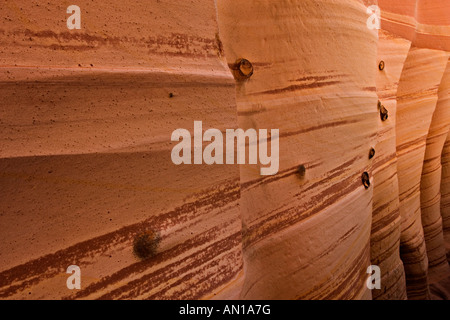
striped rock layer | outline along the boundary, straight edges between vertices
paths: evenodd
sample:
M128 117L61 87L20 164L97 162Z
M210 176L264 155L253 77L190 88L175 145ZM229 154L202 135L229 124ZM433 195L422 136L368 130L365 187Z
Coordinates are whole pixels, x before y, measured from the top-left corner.
M0 8L0 174L0 299L414 299L449 298L450 214L450 3L436 0L306 0L284 1L262 0L155 0L124 3L118 0L76 1L82 12L82 29L67 30L67 4L51 0L46 5L34 0L25 5L8 0ZM270 177L260 175L261 164L211 165L176 165L171 161L172 132L181 127L194 135L194 121L201 121L206 129L279 129L279 171ZM151 230L160 236L155 255L142 260L133 253L134 239ZM81 267L82 289L68 290L66 268L72 264ZM253 75L248 79L233 78L235 62L243 57L252 63ZM381 7L381 30L367 28L369 5ZM381 271L381 289L369 289L368 266L377 264ZM387 120L380 117L380 104L389 112ZM368 173L370 185L365 189L361 176ZM376 156L368 157L373 147Z
M382 121L380 116L377 141L374 146L375 154L373 161L373 186L374 190L372 218L371 241L371 262L380 267L382 276L380 290L373 290L373 299L406 299L404 267L399 253L400 239L400 227L401 219L399 207L399 190L397 168L396 137L397 90L404 63L409 52L410 42L382 29L379 33L377 61L385 63L385 69L377 71L377 94L381 104L388 112L388 120Z
M403 67L396 95L397 105L396 116L397 166L401 220L400 255L405 268L407 296L410 299L423 299L430 298L429 286L449 277L448 262L445 256L445 245L441 220L440 196L441 172L440 166L443 141L448 132L449 119L447 113L448 85L447 70L450 47L450 12L446 3L434 0L401 0L394 3L385 0L381 0L377 2L381 9L381 28L395 35L410 41L411 46ZM448 298L448 293L441 289L437 296ZM436 292L431 293L436 297Z

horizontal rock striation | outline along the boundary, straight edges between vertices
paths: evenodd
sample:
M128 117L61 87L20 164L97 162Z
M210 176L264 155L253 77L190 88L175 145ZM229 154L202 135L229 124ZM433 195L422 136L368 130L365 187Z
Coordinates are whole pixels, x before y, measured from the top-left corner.
M0 180L0 299L172 299L212 297L220 293L226 297L236 295L231 285L242 271L239 168L235 166L175 166L171 160L171 133L179 127L193 132L194 120L203 120L205 130L209 127L224 130L237 127L234 79L222 57L214 3L176 1L123 3L119 1L96 2L84 1L76 2L82 9L82 29L69 31L65 24L65 8L57 0L45 5L37 0L26 6L8 0L0 9L2 20L1 32L0 79ZM141 260L133 255L133 240L145 231L157 232L161 239L154 258ZM74 263L81 268L81 291L68 291L66 268ZM202 22L192 25L193 18Z

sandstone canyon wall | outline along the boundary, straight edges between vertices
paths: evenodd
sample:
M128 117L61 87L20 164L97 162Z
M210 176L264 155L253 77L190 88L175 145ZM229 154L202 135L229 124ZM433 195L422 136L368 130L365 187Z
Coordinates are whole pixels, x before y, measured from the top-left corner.
M0 299L446 299L450 299L450 35L450 2L442 0L308 0L286 1L260 0L156 0L125 3L115 0L96 2L80 0L75 3L82 9L81 30L67 30L67 1L2 1L0 35ZM186 128L195 140L194 121L202 121L201 135L209 129L279 129L279 136L260 137L258 148L279 146L279 171L273 175L261 175L262 164L209 164L175 165L170 154L177 142L170 140L175 129ZM151 232L159 236L155 255L142 260L132 251L139 236ZM68 290L66 268L74 264L82 269L82 289ZM381 30L369 28L367 6L380 6ZM381 288L371 290L367 284L371 264L381 268ZM253 74L241 75L237 63L241 58L251 62Z

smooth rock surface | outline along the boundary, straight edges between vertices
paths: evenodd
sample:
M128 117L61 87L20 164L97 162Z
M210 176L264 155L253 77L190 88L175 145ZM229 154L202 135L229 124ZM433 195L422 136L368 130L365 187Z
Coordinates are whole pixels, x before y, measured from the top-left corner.
M425 238L429 263L429 275L430 281L434 282L439 281L443 277L450 276L450 268L447 262L440 205L441 171L442 173L441 158L444 144L449 131L450 125L450 63L447 63L447 67L438 90L438 100L429 130L427 138L424 162L422 173L420 193L421 197L421 215Z
M95 299L172 299L212 297L225 290L227 295L233 295L231 285L242 270L239 168L235 166L175 166L171 160L171 133L180 127L193 133L194 120L203 120L204 130L210 127L222 130L237 127L234 80L221 54L214 1L162 1L125 3L118 1L77 1L82 10L82 29L69 31L66 26L66 8L58 1L45 2L33 1L23 6L18 1L7 1L0 6L1 25L0 86L1 107L0 112L0 196L0 299ZM141 261L133 255L133 239L146 229L160 233L161 239L155 258ZM66 268L74 263L82 270L82 291L72 291L66 287Z
M261 178L255 166L241 166L241 213L243 224L244 283L241 297L247 299L353 299L368 298L372 295L365 285L370 256L369 240L371 221L373 188L365 189L361 182L361 174L365 171L372 172L372 162L368 158L368 152L377 135L379 118L375 85L377 71L376 58L377 32L365 27L366 14L364 6L358 1L299 1L292 2L220 0L218 4L219 28L229 65L242 57L254 64L254 74L247 82L237 83L238 124L244 128L280 128L280 172L276 177ZM298 169L302 164L305 168L305 176L299 176ZM238 23L245 19L245 24Z
M404 65L397 94L397 111L396 134L397 146L400 213L402 218L401 247L401 257L405 267L407 286L408 298L422 299L429 298L428 281L428 261L421 218L420 187L422 169L425 153L427 135L438 98L438 89L448 61L449 54L441 51L418 48L412 46Z
M380 30L378 44L378 62L384 61L385 68L377 71L377 94L381 103L388 111L388 119L384 121L379 120L379 126L373 166L373 183L374 187L371 240L371 263L380 267L382 275L380 290L373 290L373 299L406 299L404 267L399 255L400 237L400 224L401 220L399 208L399 192L397 170L396 137L396 123L397 103L396 98L397 90L404 63L410 48L410 41L401 38L383 30Z

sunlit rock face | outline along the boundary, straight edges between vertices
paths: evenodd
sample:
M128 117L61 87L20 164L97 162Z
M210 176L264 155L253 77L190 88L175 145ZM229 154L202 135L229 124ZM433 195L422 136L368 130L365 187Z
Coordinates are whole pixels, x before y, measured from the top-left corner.
M237 83L236 94L239 127L248 128L280 128L280 175L268 178L259 177L257 166L241 166L241 215L243 227L244 282L241 297L247 299L263 298L304 299L349 299L370 298L371 294L365 285L366 269L370 264L370 234L373 188L365 189L360 179L364 171L372 172L372 162L367 155L376 138L379 122L375 85L376 75L377 33L365 27L367 17L364 6L360 2L336 1L299 1L295 2L259 1L218 1L219 28L228 64L244 57L254 64L254 74L247 82ZM300 165L305 167L303 176L299 171Z
M431 282L436 282L450 274L449 266L447 262L441 211L441 172L442 174L441 156L446 139L449 131L450 123L450 62L447 66L438 89L438 99L427 136L425 157L422 172L420 193L421 211L422 222L423 226L429 264L429 277Z
M382 10L382 28L411 41L411 47L404 65L397 93L396 130L400 210L402 222L401 231L401 256L405 269L408 299L421 299L430 297L429 284L438 282L449 276L448 263L446 258L440 206L441 158L443 143L448 132L448 110L446 106L448 97L448 64L450 37L448 30L450 23L450 10L443 10L443 1L399 1L393 2L379 0L379 4Z
M82 11L81 30L68 30L66 8L56 0L44 5L37 0L26 6L10 1L0 7L0 16L5 17L0 28L0 98L0 299L308 299L450 299L450 78L450 3L445 0L306 0L284 1L262 0L124 1L77 1ZM173 164L171 157L173 131L185 128L195 141L194 120L203 122L202 133L209 129L280 130L277 136L259 137L258 149L267 142L269 151L279 145L278 169L274 175L261 175L262 164ZM136 240L144 234L158 234L155 253L145 259L135 255ZM68 290L66 268L77 264L82 271L82 289ZM370 5L380 6L381 30L369 28ZM380 288L370 288L368 268L371 264L380 268ZM236 62L247 59L253 72L241 74Z
M6 17L0 28L1 49L0 170L0 298L129 299L156 299L209 298L226 289L233 294L230 285L242 271L239 166L176 165L171 162L172 132L181 127L193 133L194 120L202 120L204 129L213 128L224 130L237 127L234 80L221 54L214 1L139 1L135 2L95 1L76 1L81 10L82 29L69 31L66 25L66 8L58 1L30 1L26 6L12 0L0 6L0 16ZM154 230L161 238L155 257L142 261L133 255L133 240L143 232ZM81 290L68 290L66 270L73 263L81 268Z
M425 298L429 296L427 281L428 260L423 231L420 196L420 186L427 136L438 98L438 88L448 60L448 53L433 50L412 47L405 62L397 94L397 119L396 128L398 168L400 212L402 219L401 254L405 267L408 292L409 297Z

